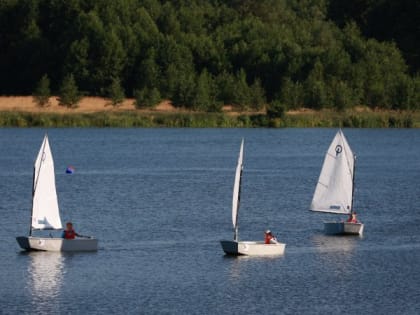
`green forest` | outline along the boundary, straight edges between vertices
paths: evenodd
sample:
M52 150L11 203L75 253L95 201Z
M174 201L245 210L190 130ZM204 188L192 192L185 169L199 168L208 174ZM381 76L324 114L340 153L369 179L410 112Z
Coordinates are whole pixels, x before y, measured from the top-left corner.
M352 1L326 0L128 0L1 0L0 5L0 95L30 95L41 88L54 96L70 89L81 95L100 96L114 99L116 104L125 97L134 97L137 107L152 107L163 99L169 99L176 106L204 112L219 112L224 104L234 105L238 111L266 109L274 115L285 110L301 108L345 110L360 105L376 109L409 110L420 109L420 2L412 0L356 0ZM77 103L77 97L69 101Z

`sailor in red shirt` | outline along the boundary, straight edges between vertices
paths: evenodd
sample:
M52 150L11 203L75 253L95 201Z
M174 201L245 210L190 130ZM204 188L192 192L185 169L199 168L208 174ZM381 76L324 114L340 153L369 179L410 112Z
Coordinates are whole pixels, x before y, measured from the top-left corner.
M73 226L71 222L67 222L66 225L66 229L63 231L62 236L65 239L75 239L76 236L79 236L79 234L78 234L74 231Z
M265 233L265 244L274 244L278 243L276 237L274 236L270 230L266 230Z
M358 223L357 217L355 212L352 212L349 217L347 221L349 223Z

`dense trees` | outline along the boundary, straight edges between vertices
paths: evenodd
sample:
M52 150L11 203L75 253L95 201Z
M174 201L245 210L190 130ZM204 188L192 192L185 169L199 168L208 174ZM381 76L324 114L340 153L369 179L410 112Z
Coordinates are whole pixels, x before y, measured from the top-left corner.
M375 38L382 41L394 41L401 50L410 68L413 73L418 72L420 68L420 45L419 41L420 29L418 21L420 20L420 1L414 0L383 0L379 1L365 0L342 1L338 0L331 0L329 6L329 15L340 27L352 20L356 22L365 36Z
M105 4L99 0L5 0L0 2L0 94L32 94L40 85L44 76L49 79L48 88L69 106L75 106L81 93L109 97L114 105L120 103L126 96L135 98L137 107L152 106L161 99L170 99L175 105L202 111L220 111L222 104L231 104L242 110L258 110L271 103L271 112L280 115L284 109L301 107L345 109L360 104L381 108L400 109L420 108L419 43L414 38L420 34L416 21L420 10L416 1L405 0L397 3L390 0L379 1L359 0L342 5L342 1L254 0L115 0Z

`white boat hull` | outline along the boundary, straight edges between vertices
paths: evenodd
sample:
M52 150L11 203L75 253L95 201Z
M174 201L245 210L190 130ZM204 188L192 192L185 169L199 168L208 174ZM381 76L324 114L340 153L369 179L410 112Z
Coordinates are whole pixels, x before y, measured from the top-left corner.
M324 222L324 230L325 234L330 235L362 235L363 233L364 228L364 224L360 223L340 222Z
M28 236L30 237L21 236L23 237L17 237L16 239L21 248L28 251L34 250L45 251L65 252L86 251L97 251L98 247L98 240L94 238L87 238L65 239L59 238L37 237Z
M268 256L283 255L284 253L286 244L282 243L274 244L266 244L263 242L244 241L240 242L232 241L221 241L221 245L225 253L229 255L233 255L238 256L238 255L257 256Z

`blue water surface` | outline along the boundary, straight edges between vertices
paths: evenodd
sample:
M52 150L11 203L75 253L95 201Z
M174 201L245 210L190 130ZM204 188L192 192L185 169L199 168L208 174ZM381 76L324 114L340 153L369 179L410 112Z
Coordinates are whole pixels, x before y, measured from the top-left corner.
M345 129L344 133L357 156L355 207L365 225L364 237L333 237L323 235L323 220L342 219L334 215L314 213L308 210L326 151L337 130L333 129L0 129L0 280L0 314L341 314L420 314L420 130ZM29 229L33 162L47 131L55 160L57 188L62 221L72 220L78 233L97 236L101 248L95 253L77 253L21 252L15 240L16 236L27 235ZM239 146L242 136L245 140L243 183L239 219L241 240L263 240L263 230L270 228L287 245L285 255L277 258L226 257L218 241L232 238L231 208L232 188ZM74 165L74 174L66 174L67 165Z

